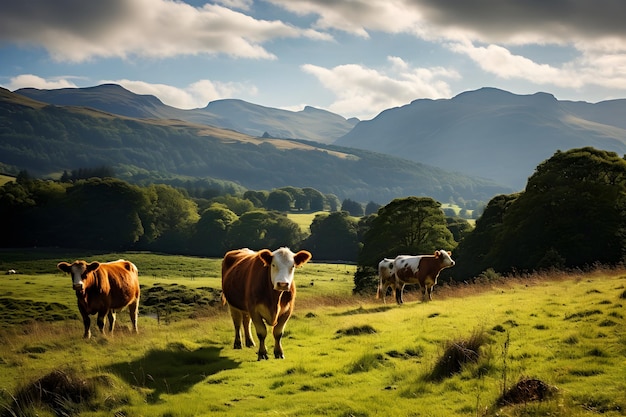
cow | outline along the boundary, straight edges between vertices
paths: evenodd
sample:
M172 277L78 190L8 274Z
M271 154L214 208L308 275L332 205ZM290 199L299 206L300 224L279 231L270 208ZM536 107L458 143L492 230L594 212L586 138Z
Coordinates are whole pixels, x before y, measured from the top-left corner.
M394 269L394 259L390 258L385 258L379 262L378 267L379 285L378 285L376 298L379 299L382 297L384 303L386 303L385 297L388 287L392 286L392 291L395 295L396 287L396 279Z
M109 333L113 333L117 312L128 306L134 334L138 332L137 326L138 308L140 296L140 289L138 277L138 269L132 262L121 259L116 261L104 263L95 261L90 263L83 260L76 260L72 264L65 262L59 262L57 266L60 271L70 274L77 299L79 311L82 317L84 326L84 333L83 337L87 339L91 337L90 324L90 315L97 314L97 326L103 335L105 318L108 317L109 325Z
M312 257L310 252L302 250L294 254L289 248L282 247L272 252L268 249L263 249L257 252L247 249L232 250L226 253L222 262L222 304L228 304L235 331L234 349L242 349L241 332L243 327L246 348L255 346L250 329L250 322L254 323L259 343L257 360L269 359L265 344L267 333L266 324L271 326L275 342L274 349L274 358L283 359L284 355L281 340L285 326L293 311L296 293L296 285L294 279L295 268L306 264Z
M402 295L405 284L418 284L421 290L423 301L426 301L426 295L428 295L428 300L432 300L432 290L442 269L454 266L455 262L451 257L452 253L444 250L438 250L432 255L417 255L413 256L407 255L400 255L394 259L394 269L397 281L396 284L396 302L401 305L404 301Z

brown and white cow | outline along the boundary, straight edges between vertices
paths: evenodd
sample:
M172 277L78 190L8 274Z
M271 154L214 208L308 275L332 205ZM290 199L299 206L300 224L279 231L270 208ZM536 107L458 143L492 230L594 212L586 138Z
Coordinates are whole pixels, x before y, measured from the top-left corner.
M235 331L234 349L242 349L241 330L243 326L246 347L255 346L250 329L250 320L254 324L259 341L258 360L268 359L265 341L267 334L266 324L273 328L272 332L275 340L274 351L275 358L284 358L281 341L285 325L293 311L296 293L296 285L294 279L294 269L308 262L312 256L310 252L302 250L294 254L290 249L283 247L272 252L266 248L257 252L247 249L240 249L227 252L222 262L222 301L228 304Z
M396 292L396 280L394 268L394 259L390 258L384 258L379 262L378 267L379 285L378 285L376 298L379 299L382 297L384 303L386 303L385 297L388 287L392 286L392 294Z
M131 262L121 259L113 262L101 263L96 261L89 263L83 260L77 260L70 264L66 262L60 262L57 266L60 270L71 275L73 286L77 298L79 311L83 319L84 327L84 338L91 338L90 325L90 315L97 314L97 325L101 333L104 333L105 316L109 321L109 333L113 332L117 312L128 306L134 333L137 333L138 306L140 295L140 290L137 267Z
M397 280L396 287L396 300L398 304L403 304L403 289L406 284L418 284L421 289L423 301L426 301L426 294L428 294L428 299L432 301L432 290L442 269L454 266L455 262L451 257L452 253L444 250L438 250L432 255L417 255L413 256L405 255L400 255L394 259L394 267Z

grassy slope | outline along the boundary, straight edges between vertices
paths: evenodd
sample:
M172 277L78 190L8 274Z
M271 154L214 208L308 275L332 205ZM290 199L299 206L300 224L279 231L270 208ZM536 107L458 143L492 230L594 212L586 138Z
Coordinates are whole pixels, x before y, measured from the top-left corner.
M492 414L509 415L621 415L626 407L626 342L623 300L626 277L622 272L607 271L583 275L520 280L463 287L438 286L432 303L422 304L411 293L406 304L400 307L375 300L373 296L361 298L351 296L353 266L308 264L296 273L300 285L295 315L289 322L283 344L287 359L256 362L255 349L233 350L231 321L226 310L218 305L193 318L163 324L152 317L140 317L140 335L127 334L128 316L123 312L118 315L119 332L111 337L96 336L84 342L79 319L0 327L0 391L7 394L56 369L108 381L105 394L81 415L106 416L122 411L129 415L197 416L202 415L333 415L340 416L413 415L456 416ZM189 287L219 287L219 260L160 256L147 254L124 254L140 266L144 288L167 282ZM0 299L25 299L63 304L75 309L68 278L54 271L55 260L47 260L35 268L40 272L3 278ZM441 355L446 342L462 338L482 329L490 336L480 364L467 366L460 374L436 383L423 380ZM555 399L541 403L529 403L502 410L491 408L505 383L511 387L521 376L536 377L560 389ZM371 326L376 333L347 336L348 330ZM44 263L50 264L49 271L41 270ZM99 255L93 259L120 257ZM17 266L25 270L26 262Z

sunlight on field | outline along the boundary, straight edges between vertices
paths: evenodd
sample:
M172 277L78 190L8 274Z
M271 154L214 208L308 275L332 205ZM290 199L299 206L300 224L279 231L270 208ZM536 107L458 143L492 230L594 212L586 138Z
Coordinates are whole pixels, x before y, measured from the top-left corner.
M55 372L99 386L85 406L74 404L83 416L138 415L199 416L242 416L266 414L316 416L430 415L435 416L500 415L622 416L626 405L626 336L625 332L626 271L613 271L500 280L467 285L437 285L433 302L421 303L411 292L402 306L376 300L374 295L352 296L354 266L309 263L296 271L298 290L295 312L287 325L283 341L286 359L257 362L256 348L233 349L233 332L231 318L215 292L214 304L159 318L143 305L138 335L130 334L128 313L119 312L117 333L84 340L68 276L53 272L5 276L0 291L0 318L21 317L20 321L4 322L0 327L0 408L8 408L19 389ZM150 300L150 288L171 289L170 295L187 297L189 291L219 288L219 260L128 253L145 272L142 278L144 303ZM462 367L460 371L435 381L429 378L449 342L464 340L477 331L487 336L475 359ZM496 405L505 387L512 388L521 378L534 378L557 390L553 397L521 404ZM60 320L49 322L40 321L54 312ZM170 308L180 307L184 301L167 301ZM60 318L63 305L74 315ZM30 308L26 314L17 309L22 305ZM266 347L274 348L270 336Z

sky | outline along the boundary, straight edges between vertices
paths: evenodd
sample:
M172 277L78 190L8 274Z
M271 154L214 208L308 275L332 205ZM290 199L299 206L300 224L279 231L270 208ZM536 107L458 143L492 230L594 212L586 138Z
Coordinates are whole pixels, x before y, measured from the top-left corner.
M25 87L47 89L87 87L114 82L137 94L151 94L170 106L186 109L205 107L211 100L239 99L264 106L298 111L309 105L348 117L370 120L383 110L408 104L413 100L451 98L463 92L488 86L519 94L550 93L560 100L596 102L626 97L626 0L214 0L116 0L96 1L74 0L0 0L0 86L12 91Z

